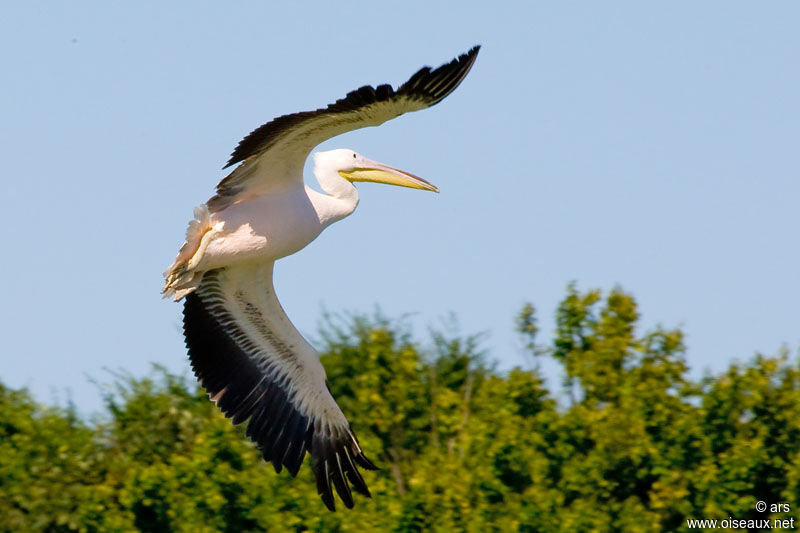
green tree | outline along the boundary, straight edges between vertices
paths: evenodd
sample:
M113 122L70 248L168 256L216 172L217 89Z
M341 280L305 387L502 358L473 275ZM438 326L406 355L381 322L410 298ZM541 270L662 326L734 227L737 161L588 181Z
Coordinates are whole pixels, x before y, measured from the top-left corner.
M0 386L0 531L335 531L544 531L683 531L688 518L797 518L800 499L800 365L786 353L731 365L725 373L695 381L688 377L681 330L663 328L639 332L637 302L622 290L581 292L571 285L556 312L556 329L551 343L541 345L534 306L524 305L516 323L532 358L552 358L563 366L562 387L549 391L538 371L521 368L498 372L480 348L480 338L433 332L425 345L415 340L406 327L381 317L329 320L319 343L332 391L360 437L363 448L381 469L365 474L374 498L358 499L355 509L328 513L317 496L310 469L304 467L297 479L275 474L240 428L231 426L194 382L157 368L144 379L119 374L104 396L104 411L90 422L79 419L72 409L37 405L26 391ZM790 513L756 512L755 501L790 504Z

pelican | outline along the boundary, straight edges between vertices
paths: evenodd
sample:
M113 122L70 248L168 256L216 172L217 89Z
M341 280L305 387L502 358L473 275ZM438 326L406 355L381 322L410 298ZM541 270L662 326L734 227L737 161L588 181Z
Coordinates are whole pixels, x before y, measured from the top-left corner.
M307 452L311 455L318 493L328 510L336 511L332 486L346 507L353 508L352 489L369 498L370 493L358 467L368 470L377 468L365 455L345 415L332 397L318 353L293 326L275 295L272 278L274 261L303 249L327 227L351 214L358 204L358 192L353 182L375 182L437 192L438 188L422 178L369 159L348 148L314 153L314 174L324 194L304 185L303 164L314 147L330 138L355 129L378 125L405 113L431 107L453 92L468 74L479 52L479 46L437 68L423 67L396 90L389 85L363 86L324 108L281 116L255 129L238 144L224 168L238 165L216 186L216 194L196 209L186 232L186 240L172 265L166 270L162 295L183 301L183 323L185 340L193 371L210 398L235 425L247 421L246 433L278 473L285 467L295 477Z

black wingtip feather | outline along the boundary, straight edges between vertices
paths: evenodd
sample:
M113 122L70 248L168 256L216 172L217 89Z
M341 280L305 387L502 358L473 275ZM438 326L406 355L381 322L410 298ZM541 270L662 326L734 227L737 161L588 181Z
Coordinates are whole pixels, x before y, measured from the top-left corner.
M363 468L367 470L376 471L380 469L372 463L362 452L354 457L356 463Z
M330 483L330 474L327 460L322 459L320 460L315 460L313 470L316 478L318 495L319 494L323 502L329 510L335 512L335 505Z
M346 462L346 467L345 471L348 479L355 490L366 497L371 498L371 495L366 484L355 465L347 448L345 447L343 451L344 458Z
M318 428L313 440L313 446L311 452L313 459L313 471L316 478L317 489L323 501L329 509L334 501L334 491L338 494L344 505L348 508L354 507L353 491L367 497L372 497L370 492L356 465L361 460L366 465L374 467L360 452L353 451L353 447L357 448L353 434L350 430L339 436L333 436L325 432L322 428Z
M428 67L423 67L398 89L397 93L419 98L427 102L429 107L437 104L456 89L471 70L480 49L480 45L476 45L467 52L461 55L450 62L435 69Z
M342 468L341 459L337 452L331 449L330 454L332 455L332 459L328 459L332 464L332 479L337 492L347 508L353 508L354 504L349 486L345 477L345 474Z

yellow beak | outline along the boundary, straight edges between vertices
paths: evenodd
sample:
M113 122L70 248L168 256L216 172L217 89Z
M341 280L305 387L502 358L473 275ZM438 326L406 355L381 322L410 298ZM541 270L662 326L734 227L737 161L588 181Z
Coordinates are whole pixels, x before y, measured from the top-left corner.
M419 177L374 161L364 160L362 163L363 167L358 167L351 170L342 170L338 171L342 177L352 182L370 182L394 185L417 189L439 192L439 188Z

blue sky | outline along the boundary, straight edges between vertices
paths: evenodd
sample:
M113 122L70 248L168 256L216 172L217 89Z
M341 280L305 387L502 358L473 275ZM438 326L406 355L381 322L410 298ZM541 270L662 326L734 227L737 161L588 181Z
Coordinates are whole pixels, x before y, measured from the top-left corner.
M800 346L800 247L796 244L800 217L800 5L793 2L722 2L527 2L511 3L463 2L452 8L425 2L383 3L66 3L22 2L6 4L0 27L3 96L0 100L0 190L4 198L0 378L12 387L28 386L41 401L64 400L67 388L82 411L97 408L100 396L87 379L110 380L103 367L144 374L152 361L179 372L188 369L180 331L180 306L160 299L161 272L173 259L194 206L206 200L224 173L220 169L242 135L277 115L324 106L362 84L401 83L423 64L438 66L477 43L484 45L472 73L454 94L435 108L327 141L320 149L346 147L428 179L441 188L441 195L362 183L360 208L301 252L276 264L276 291L299 330L314 337L323 310L369 312L377 305L390 317L409 313L419 336L454 312L464 333L487 332L485 346L504 368L529 362L513 329L513 318L526 300L538 307L545 341L553 327L553 312L571 280L581 289L622 287L637 297L645 326L681 326L687 334L688 360L695 372L722 370L733 360Z

